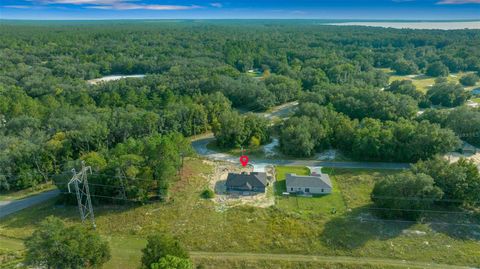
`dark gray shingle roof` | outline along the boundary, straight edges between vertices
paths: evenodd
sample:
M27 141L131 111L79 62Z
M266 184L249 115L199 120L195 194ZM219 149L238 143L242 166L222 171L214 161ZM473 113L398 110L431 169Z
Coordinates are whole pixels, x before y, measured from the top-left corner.
M251 172L250 174L244 173L241 174L231 173L228 174L227 181L226 183L227 187L243 187L248 186L258 188L262 188L266 187L267 183L266 173L258 172Z

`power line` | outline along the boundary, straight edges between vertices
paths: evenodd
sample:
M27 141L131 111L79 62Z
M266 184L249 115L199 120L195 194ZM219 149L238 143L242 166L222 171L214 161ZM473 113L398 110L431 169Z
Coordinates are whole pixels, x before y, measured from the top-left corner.
M459 203L464 202L464 200L456 199L442 199L444 198L438 199L430 198L404 197L384 196L374 196L370 197L373 199L388 200L404 200L421 201L425 201L442 202L446 202ZM476 203L480 203L479 199L475 201L470 201Z
M100 195L94 194L90 194L91 197L107 198L108 199L120 200L133 202L146 203L153 203L156 201L147 201L136 199L132 199L117 197ZM159 195L154 195L152 196L147 197L149 198L160 198L163 196ZM70 194L72 193L66 192L59 192L62 194Z
M115 188L119 189L123 187L119 186L118 186L102 184L90 183L89 181L88 185L91 186L97 186L102 187ZM55 183L55 185L67 185L70 183L66 182L59 182Z
M426 224L440 225L444 225L461 226L469 227L480 228L480 225L478 224L457 223L445 222L423 222L404 220L400 220L380 219L365 218L359 217L344 217L344 219L348 219L355 220L362 222L384 222L405 223Z
M382 208L372 207L368 207L369 210L377 210L396 211L417 212L439 213L450 214L473 214L470 212L458 211L434 210L430 210L424 209L426 210L420 209L410 209L392 208Z

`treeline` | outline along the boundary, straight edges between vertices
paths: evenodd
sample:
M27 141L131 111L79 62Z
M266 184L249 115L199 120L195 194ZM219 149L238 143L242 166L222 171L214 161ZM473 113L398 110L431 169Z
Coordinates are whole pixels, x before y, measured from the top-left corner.
M409 119L414 117L418 110L418 105L416 101L408 95L400 94L396 94L378 89L366 88L347 88L341 86L339 87L325 87L319 88L314 93L310 93L303 96L302 100L309 100L322 105L331 105L337 111L347 115L352 118L361 119L368 117L383 120L397 120L401 118Z
M63 188L72 167L79 167L78 159L95 156L86 163L99 161L106 164L97 167L97 172L105 175L101 177L94 176L93 183L113 185L118 184L122 169L129 170L134 174L123 172L123 177L131 178L143 177L151 181L133 181L130 187L136 190L125 190L131 199L144 199L147 193L158 196L162 193L166 193L166 187L158 188L158 186L168 186L178 169L180 155L189 156L193 154L188 141L182 137L203 133L211 129L218 122L220 114L230 111L231 103L220 93L197 95L193 97L168 94L161 96L162 90L157 90L157 94L145 95L119 90L111 95L111 104L105 105L106 97L96 91L62 92L57 96L48 96L43 98L31 97L18 87L6 87L0 90L0 168L0 190L15 190L28 188L62 175L59 187ZM142 149L156 147L151 141L144 145L146 139L162 141L157 143L170 145L173 149L165 154L160 149L152 156ZM111 83L100 87L128 88L130 84L137 85L135 79ZM113 188L93 188L94 193L113 194ZM125 144L134 146L126 152L121 153L116 149ZM128 169L117 158L123 159L132 166ZM161 169L166 174L158 174L157 169ZM150 191L157 187L156 193ZM77 101L70 103L73 99Z
M408 94L384 92L379 89L387 86L388 76L376 68L393 68L402 60L413 70L424 70L444 76L445 65L449 72L466 71L480 71L479 32L473 30L451 31L421 31L350 27L324 26L309 22L259 22L245 24L230 22L187 22L154 24L142 22L112 23L25 23L3 22L0 31L0 57L2 61L0 72L0 190L26 188L50 180L53 176L67 172L83 158L105 160L106 164L97 167L97 173L108 175L111 179L96 178L98 185L109 184L121 174L129 178L146 178L152 181L147 188L138 181L131 181L127 191L133 198L145 199L145 195L164 195L164 187L175 180L174 173L158 174L156 165L168 167L165 171L177 171L181 150L168 151L167 157L149 155L142 147L148 148L149 139L157 141L150 146L162 150L161 141L168 141L180 150L184 142L178 135L186 137L213 130L223 146L257 145L268 142L270 132L266 122L251 115L244 117L231 112L231 106L252 111L261 111L300 97L306 92L312 93L310 102L330 106L349 117L339 115L339 120L345 121L344 128L367 126L358 130L379 137L368 142L373 146L363 146L360 131L341 130L329 121L299 114L287 123L282 134L282 149L295 155L311 155L314 150L331 145L346 148L350 145L357 156L364 150L372 150L365 159L403 159L413 160L448 149L456 143L449 133L435 125L402 121L395 123L388 121L412 118L417 111L416 98ZM424 154L406 152L398 158L393 152L401 152L406 140L397 135L398 125L412 129L408 136L419 143L421 138L414 133L433 137L422 142L432 145ZM128 79L91 86L85 80L116 74L148 74L144 79ZM464 96L445 101L436 92L432 92L431 103L454 106L463 103ZM302 116L314 119L305 127L294 128ZM127 173L120 160L126 158L133 168ZM298 149L288 149L287 138L291 136ZM252 77L247 71L258 68L261 77ZM132 156L117 150L121 145L130 149ZM382 138L392 132L395 139ZM470 85L475 77L462 81ZM450 97L452 91L439 90ZM346 143L339 141L343 131ZM438 135L423 129L438 130ZM433 142L434 137L446 142ZM109 193L99 188L98 193Z
M424 121L419 122L403 119L396 121L381 121L377 119L365 118L361 120L351 119L342 113L337 112L331 108L321 106L315 103L301 103L295 115L279 126L280 138L280 148L284 153L295 156L311 156L316 152L332 147L339 149L357 159L362 160L414 162L422 159L426 159L436 154L445 153L456 149L460 146L460 141L451 130L442 128L438 125Z
M150 200L169 200L169 188L174 181L183 163L182 158L194 155L190 145L190 141L178 133L171 133L167 135L156 134L138 139L130 138L110 149L89 152L81 155L80 159L92 167L93 174L89 175L90 191L96 201L112 202L112 198L119 200L145 201ZM56 183L60 190L67 191L66 181L71 177L62 175L56 176Z
M469 71L480 71L480 54L475 48L479 46L479 33L474 30L451 31L447 32L437 31L378 29L362 27L340 27L321 25L309 22L274 22L259 22L251 24L224 23L164 23L154 26L148 23L132 22L125 24L110 25L101 23L69 25L55 24L20 25L3 23L0 48L4 66L3 73L33 96L56 93L58 83L68 87L80 84L81 80L114 74L163 74L159 83L172 91L191 94L208 92L218 81L222 87L215 89L230 98L229 90L223 89L223 84L234 84L226 87L238 88L235 84L248 84L242 90L255 94L240 95L246 98L254 96L265 99L256 103L256 108L261 109L290 98L297 92L299 82L306 91L322 83L349 85L360 87L368 86L383 87L386 82L386 74L374 68L395 68L402 66L411 66L409 73L421 70L435 76L445 75L435 69L446 69L450 72ZM270 73L279 76L266 83L247 77L236 83L240 73L256 67L263 71L266 77ZM253 84L260 84L258 91L249 90ZM276 94L286 85L285 92ZM237 96L230 99L236 105ZM270 82L281 86L269 86ZM253 105L249 102L238 105Z
M480 175L477 166L474 162L461 159L453 164L440 157L436 157L429 160L416 163L410 170L395 175L389 176L375 183L371 198L374 203L374 211L383 217L415 220L430 212L448 212L453 208L459 208L468 209L479 205L480 197ZM436 207L436 211L432 209Z
M243 146L247 146L254 148L266 143L270 141L270 137L271 131L269 125L269 121L252 113L249 113L244 116L234 111L230 112L226 111L220 115L218 123L215 126L213 130L216 140L217 145L224 148L237 148Z
M466 107L460 107L450 110L441 110L429 109L424 112L419 118L419 120L426 120L432 123L440 124L443 127L448 128L454 131L458 137L459 137L463 140L468 142L475 146L480 147L480 110L472 108Z

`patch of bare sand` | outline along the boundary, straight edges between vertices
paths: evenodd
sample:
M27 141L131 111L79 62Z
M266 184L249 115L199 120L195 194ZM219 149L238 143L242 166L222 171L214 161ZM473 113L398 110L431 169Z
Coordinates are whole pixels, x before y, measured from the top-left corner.
M458 161L460 158L464 158L472 161L477 164L477 166L479 169L480 171L480 151L475 154L464 154L456 152L452 152L445 155L444 158L446 158L450 163L454 163Z

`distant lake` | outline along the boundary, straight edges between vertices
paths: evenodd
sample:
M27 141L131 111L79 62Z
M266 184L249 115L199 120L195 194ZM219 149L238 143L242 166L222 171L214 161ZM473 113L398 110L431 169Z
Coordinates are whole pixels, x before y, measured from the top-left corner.
M126 78L142 78L146 76L142 74L138 74L140 75L112 75L99 78L90 80L87 81L87 83L94 85L95 85L101 82L106 82L118 80Z
M402 29L432 29L447 30L470 29L480 29L480 21L454 22L456 21L448 22L378 22L356 22L334 23L329 23L329 25L350 26L363 26L380 27Z

